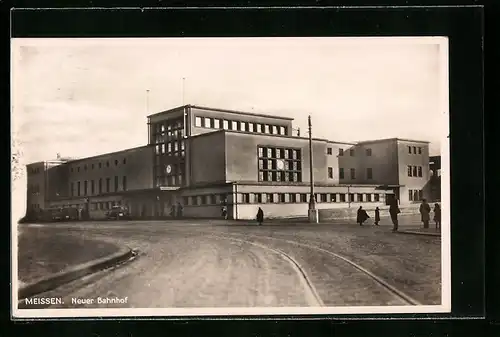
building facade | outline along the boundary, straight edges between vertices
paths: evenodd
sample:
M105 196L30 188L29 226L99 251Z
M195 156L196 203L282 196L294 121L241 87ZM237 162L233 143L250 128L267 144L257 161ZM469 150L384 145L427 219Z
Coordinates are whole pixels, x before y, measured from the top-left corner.
M309 150L309 139L293 135L293 119L283 117L187 105L148 116L148 145L136 148L77 160L61 161L53 164L39 163L28 165L28 212L34 208L73 207L87 211L91 218L102 218L112 205L126 205L134 217L167 217L173 209L182 210L183 217L220 217L222 208L226 209L230 219L254 219L258 207L263 207L266 217L306 216L311 189L311 169L314 182L314 192L318 209L366 206L367 208L384 205L393 197L403 204L418 201L424 197L426 184L429 178L428 142L399 139L389 139L355 143L338 142L316 138L312 139L312 154ZM29 194L33 190L40 194ZM51 178L43 180L42 175Z

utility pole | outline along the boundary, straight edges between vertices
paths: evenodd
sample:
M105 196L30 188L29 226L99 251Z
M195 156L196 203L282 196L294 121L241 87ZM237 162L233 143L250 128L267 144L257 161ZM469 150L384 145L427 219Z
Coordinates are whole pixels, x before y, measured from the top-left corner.
M314 177L313 171L314 169L313 164L313 160L312 137L312 128L311 117L309 114L308 119L309 142L309 157L310 179L310 190L309 207L308 218L309 216L309 221L314 223L318 223L318 211L315 206L316 202L314 192Z
M186 104L185 103L185 79L183 76L182 81L182 105Z

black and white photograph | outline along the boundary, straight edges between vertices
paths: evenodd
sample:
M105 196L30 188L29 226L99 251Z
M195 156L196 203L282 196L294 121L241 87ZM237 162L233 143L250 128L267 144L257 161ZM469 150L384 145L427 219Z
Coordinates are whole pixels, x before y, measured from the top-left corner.
M12 311L14 318L288 315L431 313L451 312L448 40L444 37L414 37L65 38L15 38L11 39L12 231Z

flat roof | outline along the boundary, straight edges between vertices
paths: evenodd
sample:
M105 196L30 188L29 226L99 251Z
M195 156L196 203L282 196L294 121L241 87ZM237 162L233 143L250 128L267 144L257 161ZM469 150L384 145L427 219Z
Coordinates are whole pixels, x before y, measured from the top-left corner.
M190 138L201 137L211 135L218 133L223 133L242 134L256 136L266 136L271 137L302 140L307 140L310 138L306 137L294 136L263 133L259 133L244 131L233 130L217 129L212 130L214 131L199 134L188 137ZM351 145L355 145L354 143L350 143L333 141L321 138L312 138L313 141L320 141L332 144L333 143L338 144Z
M363 145L364 144L375 143L379 142L396 141L405 141L409 142L422 143L428 144L431 142L427 141L419 140L400 138L384 138L386 139L381 139L362 141L356 142L355 144Z
M116 154L130 152L135 150L144 148L151 147L151 145L145 145L137 147L131 148L130 148L118 151L111 152L107 153L100 154L93 156L82 158L77 159L65 162L68 164L71 163L75 163L80 162L91 159L102 157L110 155L114 155Z
M187 107L200 109L204 110L220 112L236 114L241 115L270 118L279 119L290 121L294 120L293 118L274 115L257 113L242 111L233 110L209 107L197 105L192 105L188 104L188 105L179 106L174 108L157 113L146 116L151 117L176 111Z

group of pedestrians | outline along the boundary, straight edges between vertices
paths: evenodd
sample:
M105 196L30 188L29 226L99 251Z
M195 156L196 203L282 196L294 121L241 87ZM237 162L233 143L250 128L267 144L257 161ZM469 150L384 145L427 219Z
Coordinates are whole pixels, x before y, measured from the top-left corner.
M397 232L399 227L398 215L402 212L399 207L397 199L392 199L389 205L389 212L391 220L393 224L392 232ZM425 199L423 199L419 209L424 228L429 228L431 208ZM434 220L436 225L436 229L441 229L441 209L439 204L435 203L433 211L434 213ZM370 218L367 212L360 206L357 212L357 222L361 227L366 220ZM380 220L380 210L378 206L375 210L374 225L379 226Z

